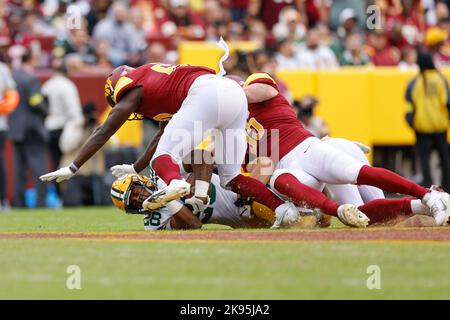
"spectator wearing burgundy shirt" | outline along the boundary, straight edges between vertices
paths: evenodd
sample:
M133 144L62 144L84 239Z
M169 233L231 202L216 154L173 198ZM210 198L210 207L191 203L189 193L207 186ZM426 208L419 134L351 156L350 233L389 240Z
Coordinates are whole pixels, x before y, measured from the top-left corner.
M375 66L395 66L399 63L400 59L400 50L397 48L390 45L387 38L386 34L381 30L376 30L369 35L370 54L373 62Z
M279 21L279 16L282 9L288 6L293 6L299 9L303 4L303 0L286 0L282 1L278 0L251 0L248 9L248 14L253 17L262 20L268 30L272 30L273 26Z

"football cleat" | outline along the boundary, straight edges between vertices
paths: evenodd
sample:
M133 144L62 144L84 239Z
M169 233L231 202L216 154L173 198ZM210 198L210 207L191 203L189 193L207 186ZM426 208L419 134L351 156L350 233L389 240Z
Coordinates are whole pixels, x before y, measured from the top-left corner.
M166 204L172 201L183 197L189 194L191 185L184 180L172 180L170 184L162 189L154 193L144 201L142 205L143 209L151 211L156 210L162 207L166 206Z
M345 204L340 206L339 207L337 211L337 212L339 220L344 224L351 227L356 227L363 228L367 227L370 220L366 215L359 210L358 210L356 206L349 204Z
M437 226L441 226L446 224L450 217L450 203L449 194L445 192L441 192L433 190L426 194L422 200L423 203L430 208L430 210L435 220Z

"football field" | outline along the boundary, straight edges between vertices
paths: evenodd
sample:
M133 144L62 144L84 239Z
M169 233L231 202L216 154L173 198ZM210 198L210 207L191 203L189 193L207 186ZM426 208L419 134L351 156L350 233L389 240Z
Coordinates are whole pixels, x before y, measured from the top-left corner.
M450 263L450 228L402 229L390 229L382 228L359 230L345 228L337 223L329 230L233 230L217 225L204 226L205 230L142 232L142 217L121 214L113 208L78 208L59 210L17 210L0 215L0 299L253 299L407 299L411 298L450 299L450 279L448 275ZM78 283L80 288L73 288L73 283ZM73 282L75 272L78 279Z

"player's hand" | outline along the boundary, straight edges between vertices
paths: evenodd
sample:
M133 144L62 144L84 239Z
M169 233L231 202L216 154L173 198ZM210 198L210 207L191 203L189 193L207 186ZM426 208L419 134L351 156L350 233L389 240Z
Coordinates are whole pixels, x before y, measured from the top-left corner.
M361 151L362 151L366 154L368 154L371 150L372 149L368 146L360 142L356 141L352 141L355 145L359 147Z
M117 178L119 178L127 174L135 174L137 173L135 170L133 165L125 164L121 164L123 165L117 165L110 168L112 174Z
M185 202L186 205L190 205L193 209L193 213L196 214L201 213L209 206L210 200L209 196L208 195L207 202L208 203L204 203L203 200L200 199L194 196L193 197L186 199Z
M45 181L51 181L56 180L57 183L70 179L74 174L69 167L64 167L52 172L48 173L44 175L40 176L40 180Z

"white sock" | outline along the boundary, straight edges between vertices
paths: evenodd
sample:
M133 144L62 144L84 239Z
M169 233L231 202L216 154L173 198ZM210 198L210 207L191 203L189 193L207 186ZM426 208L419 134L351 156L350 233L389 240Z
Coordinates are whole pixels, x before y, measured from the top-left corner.
M208 197L208 194L210 183L202 180L196 180L195 183L195 197L200 198L204 198Z
M429 208L425 205L423 204L421 200L411 200L410 203L411 209L413 214L427 215L431 215Z

